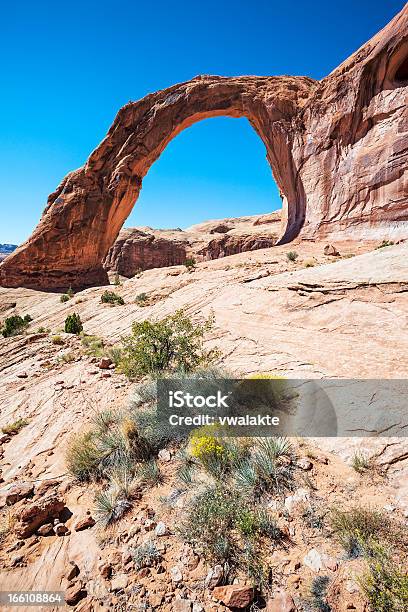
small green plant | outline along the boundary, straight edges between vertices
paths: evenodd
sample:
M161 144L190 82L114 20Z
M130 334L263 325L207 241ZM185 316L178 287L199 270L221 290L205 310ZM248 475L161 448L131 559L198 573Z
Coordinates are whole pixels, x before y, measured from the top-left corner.
M120 296L114 292L112 291L105 290L101 297L101 302L103 303L107 303L113 305L124 305L124 299Z
M80 481L89 481L93 476L97 476L99 472L99 466L105 454L98 444L97 438L94 431L89 431L84 433L76 434L70 438L66 452L66 463L69 471Z
M60 297L60 301L61 303L65 303L69 301L70 300L70 296L67 294L62 294Z
M312 580L312 584L310 588L311 600L310 602L313 609L319 612L331 612L331 608L327 602L326 597L327 590L331 579L327 576L318 576Z
M298 258L298 253L294 251L291 251L287 252L286 256L289 262L295 262Z
M141 307L147 306L148 304L148 297L146 293L141 293L137 295L135 299L135 303Z
M209 363L219 355L216 351L205 351L203 348L204 334L212 328L213 322L212 317L202 323L193 321L180 309L174 314L155 322L147 320L140 322L135 322L132 326L132 334L122 339L123 348L119 368L129 379L136 379L148 374L160 373L169 370L192 371L202 364Z
M131 502L124 496L122 492L114 487L98 493L95 498L94 508L97 519L104 527L106 527L121 519L131 508Z
M62 337L59 335L53 335L51 339L52 344L57 345L64 345L64 341Z
M142 485L152 487L157 486L163 482L163 477L160 471L160 469L156 461L153 459L145 463L141 464L141 465L136 472L136 476L139 480Z
M21 429L29 424L29 421L25 419L21 418L20 418L15 421L1 428L1 431L5 434L10 435L14 435L18 434Z
M381 249L385 247L391 246L395 244L393 243L395 242L387 240L383 240L381 244L376 247L376 250Z
M137 547L132 549L131 552L135 565L136 569L139 570L145 567L150 567L155 565L161 560L161 555L157 548L156 544L153 540L149 540L141 545Z
M369 603L372 612L403 612L408 610L408 573L402 569L391 559L391 555L387 552L383 546L378 544L371 546L370 555L367 559L369 570L359 578L359 583L361 588Z
M67 294L70 300L75 294L75 293L72 288L71 286L70 286L66 293L66 296Z
M17 335L23 332L27 328L29 324L32 320L31 316L27 314L23 318L19 315L14 315L5 319L1 332L4 337L9 337Z
M60 356L59 360L64 363L71 363L75 361L76 357L75 353L72 351L68 351L70 352L65 352L64 354Z
M370 460L368 456L360 452L356 452L353 456L352 459L352 466L354 470L360 474L361 474L367 471L370 467Z
M120 277L118 273L116 273L114 278L113 285L118 286L122 285L121 284Z
M402 526L398 526L383 512L379 510L361 506L356 506L347 511L344 511L337 508L332 509L330 515L330 524L334 533L347 553L351 558L361 556L369 551L372 541L382 541L400 545L405 542L405 546L408 546L408 540L406 536L406 529Z
M104 355L104 343L103 339L97 336L93 335L81 334L81 342L85 350L86 354L94 356L99 358Z
M190 257L185 260L184 264L188 271L192 271L195 269L196 265L196 261L194 258Z
M68 333L78 335L83 331L83 325L80 316L76 313L67 316L64 327L65 333Z

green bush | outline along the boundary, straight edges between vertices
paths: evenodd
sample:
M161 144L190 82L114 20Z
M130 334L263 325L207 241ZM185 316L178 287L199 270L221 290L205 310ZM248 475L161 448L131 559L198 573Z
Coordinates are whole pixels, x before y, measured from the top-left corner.
M196 260L193 258L187 258L184 264L186 268L190 271L194 270L196 265Z
M83 327L80 316L76 313L67 316L64 327L65 334L67 333L79 335L83 330Z
M1 430L4 434L11 435L16 435L21 429L29 424L30 423L26 419L20 418L15 421L1 428Z
M383 240L381 244L376 247L377 250L382 248L394 245L394 242L392 241L387 240Z
M288 261L295 262L298 258L298 253L294 251L289 251L286 255Z
M33 320L31 316L27 314L23 318L19 315L14 315L6 319L1 330L3 337L9 337L20 334L27 328L29 324Z
M369 568L368 572L359 578L359 583L363 592L369 603L372 612L405 612L408 608L408 573L404 571L392 560L390 556L380 544L371 547L370 555L367 560Z
M407 530L403 526L399 526L393 521L382 511L362 506L357 506L347 511L344 511L337 508L332 508L330 516L330 521L331 527L343 547L350 557L357 557L368 553L372 542L375 541L384 541L392 544L404 545L408 548Z
M93 335L82 334L81 339L82 345L84 346L86 354L91 355L98 358L104 356L104 343L103 339L97 336Z
M215 486L209 486L195 497L188 508L186 514L180 522L179 532L182 538L195 548L208 562L228 563L230 568L234 567L243 570L258 583L262 581L262 537L266 537L274 540L281 539L281 533L273 520L263 508L257 507L241 497L236 489L230 489L223 485L219 484ZM254 572L257 566L259 571Z
M70 286L66 293L66 296L67 294L69 298L72 298L75 294L75 293L72 288L71 286Z
M60 302L63 303L68 302L70 300L70 296L67 294L62 294L60 297Z
M105 290L101 297L101 302L104 303L108 303L114 305L124 305L124 301L122 297L112 291Z
M141 293L136 296L135 301L136 304L142 307L148 305L148 297L146 293Z
M216 351L206 352L203 348L204 334L211 329L213 322L212 317L201 323L195 323L180 309L174 314L155 322L147 320L140 322L135 322L132 326L132 334L122 339L123 349L119 366L121 371L131 379L136 379L145 375L161 373L167 370L175 370L191 372L201 365L210 362L219 355Z

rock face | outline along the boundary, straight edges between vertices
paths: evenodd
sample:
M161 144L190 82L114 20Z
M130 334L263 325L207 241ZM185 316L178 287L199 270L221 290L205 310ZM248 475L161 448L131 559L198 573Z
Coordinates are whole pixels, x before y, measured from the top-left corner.
M128 103L119 112L105 139L93 152L83 167L68 174L50 196L41 220L31 237L0 265L0 281L3 286L60 287L89 285L107 282L102 263L139 195L143 178L172 138L185 128L205 118L222 115L247 118L265 144L268 160L282 195L283 213L282 241L289 241L298 235L307 238L348 236L379 239L408 235L408 193L406 177L408 150L406 145L408 128L406 100L408 81L408 9L407 5L389 24L327 77L318 82L306 77L221 77L204 75L147 96L140 101Z
M173 230L158 230L146 227L140 228L128 228L121 230L117 240L109 251L104 263L104 268L110 272L114 272L127 277L131 277L143 270L184 264L187 258L193 258L197 261L209 260L244 252L273 246L277 241L280 229L281 213L279 211L268 215L257 215L246 217L210 221L182 230L178 228Z

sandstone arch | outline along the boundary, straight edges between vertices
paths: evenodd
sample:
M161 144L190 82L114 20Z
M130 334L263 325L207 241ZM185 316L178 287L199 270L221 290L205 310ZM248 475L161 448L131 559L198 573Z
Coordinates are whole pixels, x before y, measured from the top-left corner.
M283 216L282 241L289 241L299 234L305 238L348 235L367 237L408 234L407 143L407 83L389 77L390 73L405 74L405 51L408 39L408 10L407 6L386 27L331 74L320 82L304 77L234 77L200 76L125 105L119 112L105 139L93 152L83 167L67 175L54 193L50 195L41 220L31 237L0 266L0 283L4 286L24 286L42 288L60 288L84 286L107 282L101 263L137 199L144 176L172 138L188 126L204 118L222 115L247 118L265 144L268 160L283 198Z

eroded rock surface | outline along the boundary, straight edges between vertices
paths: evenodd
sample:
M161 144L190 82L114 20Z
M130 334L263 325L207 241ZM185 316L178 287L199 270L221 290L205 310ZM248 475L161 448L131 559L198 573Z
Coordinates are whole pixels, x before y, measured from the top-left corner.
M200 261L215 259L239 253L273 246L277 241L280 229L281 212L280 211L267 215L256 215L247 217L224 219L202 223L183 230L179 229L160 230L147 227L122 229L108 254L104 263L104 267L107 271L127 277L131 277L143 270L184 264L188 258Z
M128 103L119 112L105 139L92 153L83 167L68 174L48 199L41 221L28 241L8 257L0 266L0 281L3 286L51 287L84 286L107 282L102 263L139 195L143 178L172 138L189 125L211 116L247 117L265 145L268 159L283 199L283 216L282 241L289 241L299 234L307 238L350 236L375 239L406 236L408 232L407 147L407 101L408 9L407 5L389 24L321 82L305 77L221 77L204 75L147 96L140 101Z

